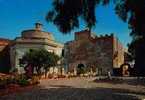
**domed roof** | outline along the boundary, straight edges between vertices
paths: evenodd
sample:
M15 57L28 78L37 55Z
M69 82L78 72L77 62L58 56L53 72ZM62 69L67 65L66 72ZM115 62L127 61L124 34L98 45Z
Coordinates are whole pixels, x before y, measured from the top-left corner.
M45 39L54 40L54 38L52 34L47 32L41 31L42 24L38 23L34 24L36 25L35 28L35 29L28 30L24 30L22 33L22 38L38 38Z

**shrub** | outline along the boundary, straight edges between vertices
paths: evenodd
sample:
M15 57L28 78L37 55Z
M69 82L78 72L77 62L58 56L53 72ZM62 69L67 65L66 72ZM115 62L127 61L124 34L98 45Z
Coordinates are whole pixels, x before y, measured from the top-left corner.
M67 76L63 75L58 75L58 78L65 78Z
M0 77L0 89L6 88L6 86L12 83L14 83L14 81L13 77L7 76L2 76L4 77Z
M19 76L15 77L16 83L20 85L21 86L26 86L30 84L29 80L28 79L25 75L21 74L23 75L17 75Z
M6 88L7 82L8 81L4 78L0 78L0 89L2 89Z
M39 77L38 76L34 76L30 79L27 78L26 75L22 74L22 75L11 76L7 77L0 77L0 89L4 89L8 86L13 84L14 86L14 84L17 85L23 86L27 86L31 84L32 85L38 84L39 82Z
M50 78L53 78L53 74L50 74L49 73L48 78L52 79Z
M23 78L18 80L18 84L21 86L26 86L30 84L30 83L27 79Z
M16 82L14 77L9 77L6 79L7 83L8 84L15 84Z
M33 76L31 80L30 79L30 83L33 85L41 83L39 81L39 77L37 76Z

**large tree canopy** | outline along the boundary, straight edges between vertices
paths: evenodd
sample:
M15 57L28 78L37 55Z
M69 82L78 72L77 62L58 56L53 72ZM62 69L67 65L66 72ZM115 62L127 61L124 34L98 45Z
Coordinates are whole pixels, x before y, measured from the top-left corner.
M145 0L53 0L52 3L53 7L52 10L49 11L46 17L46 20L49 22L53 22L53 24L55 24L61 32L65 33L69 32L75 28L78 28L79 26L79 18L83 19L86 23L86 26L91 29L96 23L95 8L96 10L97 5L105 5L109 3L109 1L115 1L116 6L115 11L116 9L116 13L123 21L128 22L129 26L132 30L131 35L145 36L145 23L145 11L144 13L145 5Z
M117 16L118 14L120 18L126 22L128 22L129 26L132 30L131 35L135 38L141 37L145 37L145 13L144 8L145 10L145 0L117 0L116 10Z
M145 10L144 12L145 8L145 0L118 0L117 3L116 8L116 12L123 21L128 22L129 26L130 29L132 30L130 35L134 38L133 39L130 45L129 46L129 53L130 51L132 55L135 60L135 64L136 74L140 76L145 76Z
M52 6L53 4L53 9L47 13L46 20L49 22L53 22L53 24L55 24L59 30L60 31L63 33L67 33L76 28L79 28L79 20L80 22L79 18L83 19L86 23L86 28L87 26L90 30L93 26L95 26L96 21L95 10L96 6L99 4L105 5L106 4L110 1L108 0L53 0Z
M133 38L133 40L129 47L131 48L129 49L133 55L135 60L135 67L137 71L138 75L145 76L145 52L144 54L145 48L145 5L145 0L53 0L53 4L52 2L53 7L51 11L49 11L46 17L47 21L49 22L53 22L62 33L67 33L76 28L79 28L80 20L79 21L80 18L84 20L86 23L86 28L87 26L90 30L96 24L95 7L96 9L97 5L105 5L109 3L111 1L115 1L115 5L116 5L115 9L116 13L123 21L128 23L130 30L131 28L131 32L130 34Z

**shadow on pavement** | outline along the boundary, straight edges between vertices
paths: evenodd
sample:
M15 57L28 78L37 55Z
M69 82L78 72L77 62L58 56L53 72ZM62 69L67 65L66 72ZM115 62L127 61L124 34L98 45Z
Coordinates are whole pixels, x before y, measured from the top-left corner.
M72 86L60 85L50 85L50 87L57 88L72 88Z
M0 100L141 100L136 97L134 93L130 93L120 89L101 88L76 88L69 86L64 86L58 85L57 88L48 88L48 89L41 87L37 87L29 91L21 93L13 94L11 94L7 96L0 97Z
M141 86L145 86L145 79L116 79L118 78L112 80L106 79L100 80L96 79L92 82L103 83L117 84L126 84L135 86L140 85Z

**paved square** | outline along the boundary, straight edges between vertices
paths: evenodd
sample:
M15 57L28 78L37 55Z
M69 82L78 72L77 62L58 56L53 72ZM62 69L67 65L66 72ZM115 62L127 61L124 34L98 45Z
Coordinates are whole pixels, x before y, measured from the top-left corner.
M0 100L139 100L145 98L145 86L141 86L137 85L138 86L126 84L114 84L108 83L94 82L95 78L72 78L70 79L56 79L42 80L40 85L39 85L33 89L29 90L24 92L11 94L6 96L0 97ZM136 99L139 98L141 99Z

